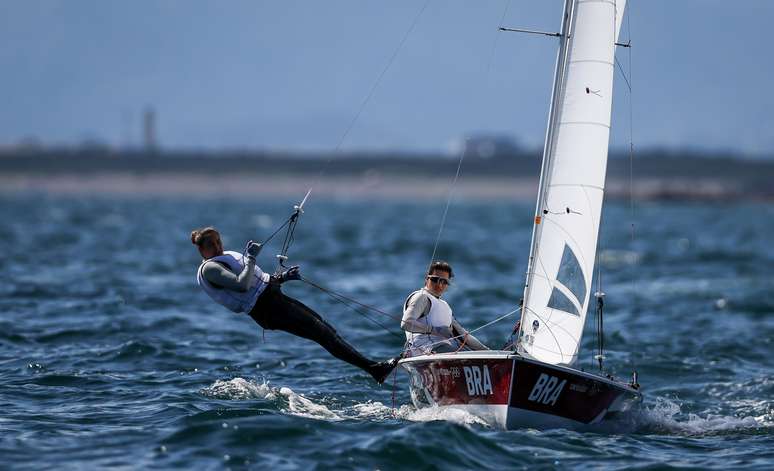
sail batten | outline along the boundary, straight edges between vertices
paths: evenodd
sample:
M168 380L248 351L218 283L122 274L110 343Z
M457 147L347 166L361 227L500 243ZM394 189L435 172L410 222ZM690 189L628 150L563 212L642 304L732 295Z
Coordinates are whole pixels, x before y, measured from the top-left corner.
M525 294L519 344L519 349L542 361L554 364L572 364L576 360L590 297L606 172L612 103L615 46L625 2L621 0L567 0L565 7L566 14L555 79L546 143Z

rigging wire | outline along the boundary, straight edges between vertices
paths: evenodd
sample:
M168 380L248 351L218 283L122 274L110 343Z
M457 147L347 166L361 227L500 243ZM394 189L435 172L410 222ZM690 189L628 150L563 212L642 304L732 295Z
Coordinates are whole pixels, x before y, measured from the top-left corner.
M343 133L334 149L330 154L318 173L317 177L307 192L300 205L294 208L294 211L290 218L264 241L264 244L268 243L282 228L288 225L288 230L286 233L281 252L277 257L279 262L276 270L278 275L282 268L286 268L283 262L287 260L287 253L294 240L294 233L298 218L303 211L303 206L324 175L334 155L339 152L341 147L363 112L384 77L394 62L398 54L402 49L408 38L415 28L420 18L430 2L430 0L425 0L424 4L415 16L410 26L403 36L400 42L383 68L364 99L361 103L357 111Z
M442 216L441 221L434 245L428 268L430 267L435 259L435 257L439 243L444 227L450 205L459 176L463 160L467 150L467 141L461 152L454 178L449 187L447 201Z
M325 293L350 303L390 318L394 320L401 320L402 316L398 316L384 311L372 306L363 303L327 288L317 283L306 277L301 276L301 280Z
M631 251L635 250L635 222L636 220L634 194L633 169L634 152L633 135L633 91L631 86L631 82L627 82L629 86L629 182L631 230ZM629 0L629 12L627 16L627 23L629 43L631 43L632 30L631 26L632 6L635 1ZM628 61L629 77L633 80L632 57L632 48L628 48ZM637 384L636 359L632 358L632 363L634 367L634 371L632 381L633 386ZM632 289L632 293L636 293L636 279L633 275L631 278Z
M370 100L387 72L391 67L401 49L402 49L408 38L415 28L420 18L430 2L430 0L426 0L421 8L414 18L409 28L405 33L396 49L394 50L385 67L384 67L365 98L362 102L357 112L341 137L334 151L337 152L351 131Z
M294 240L294 234L300 212L297 208L293 213L288 220L287 223L288 228L285 235L280 253L277 256L278 262L275 275L280 275L282 271L282 268L286 268L284 262L288 259L287 254Z
M428 267L432 265L436 255L441 236L443 232L448 212L455 188L459 178L462 164L467 151L467 140L466 140L459 159L455 175L449 188L446 204L444 209ZM495 33L485 72L485 79L489 78L500 34L498 29ZM511 0L507 0L498 24L501 28L510 8Z
M634 217L633 194L633 123L632 84L630 79L631 75L631 28L630 24L631 10L631 1L627 18L628 40L625 46L628 51L628 60L629 70L628 77L616 55L614 55L614 60L618 70L627 87L629 102L629 177L629 191L630 207L632 220L631 224L632 246L634 239ZM592 356L592 363L595 358L597 360L600 371L603 371L604 349L603 310L604 306L604 298L605 294L602 290L602 275L601 264L599 260L599 254L601 251L601 241L597 248L597 292L594 294L597 300L595 312L596 316L597 354Z
M372 306L367 305L325 287L301 275L301 280L310 285L318 289L336 301L348 307L352 310L392 335L402 339L401 335L396 333L386 326L369 315L368 310L388 317L392 319L396 319L400 320L400 317L395 316Z
M379 85L416 26L431 0L426 0L414 18L411 24L385 66L382 70L339 140L333 151L326 161L317 178L308 191L304 201L308 198L323 176L334 154L340 151L341 147L371 99ZM395 316L372 306L367 305L322 286L302 276L303 281L327 294L332 298L348 307L393 335L400 336L368 315L368 311L375 312L399 321L401 316ZM284 238L281 254L277 256L280 260L277 270L284 266L283 261L287 259L287 252L294 239L294 231L301 212L297 206L295 212L263 242L266 244L285 227L289 227ZM451 183L437 236L435 241L430 264L434 260L444 227L455 188L460 176L462 164L467 150L467 141L461 152L454 177ZM499 35L496 32L486 70L486 77L490 74ZM512 315L518 309L470 331L472 333ZM510 0L506 4L500 20L501 26L510 7Z
M628 92L628 103L629 121L628 125L629 151L629 196L631 235L631 246L633 250L635 239L635 223L633 177L633 160L634 156L633 133L633 98L632 75L632 48L627 45L628 70L627 74L618 58L614 56L616 66L626 84ZM597 347L597 354L591 357L597 360L599 369L603 371L604 347L603 312L605 295L602 289L602 275L601 264L597 256L597 291L594 296L597 298L596 315ZM627 19L628 40L626 44L631 46L631 0ZM634 277L632 277L632 292L634 292ZM597 251L598 256L600 250L598 246Z
M496 50L500 36L499 32L503 25L505 19L510 8L511 4L511 0L507 0L502 14L500 19L498 31L496 32L494 37L493 44L490 54L489 61L487 65L486 74L487 78L488 78L494 58Z
M384 311L380 309L355 300L333 290L325 287L302 275L301 280L309 285L318 289L340 303L348 307L368 320L377 325L392 335L399 337L401 336L368 315L368 311L383 315L391 319L399 321L402 317ZM521 307L517 308L504 314L489 322L469 331L468 334L472 334L511 316L515 313L520 311ZM467 334L462 334L443 341L433 343L429 345L431 346L442 343L448 340L464 337Z
M280 226L268 237L260 244L265 245L273 239L277 233L278 233L291 222L292 216L291 216Z
M631 239L632 247L634 247L635 237L635 209L634 202L633 171L634 148L633 139L633 92L631 82L627 80L629 87L629 174L630 205L631 219ZM627 17L627 22L629 41L631 43L631 7L634 2L630 0L629 5L629 14ZM632 73L632 53L631 48L628 48L628 62L629 76L633 81Z
M500 316L495 319L467 332L467 334L462 334L429 344L425 345L425 347L431 347L445 343L451 340L456 340L458 339L474 333L507 318L520 311L521 307L517 307L517 308L506 313ZM403 349L404 353L410 349Z
M368 104L388 71L392 66L399 53L403 48L409 37L418 23L420 18L429 5L430 0L426 0L419 11L418 11L409 27L406 31L384 67L372 85L368 93L361 103L356 112L338 141L334 149L330 154L319 173L316 179L310 188L310 193L319 183L334 155L340 152L341 147L359 119Z
M265 246L267 244L284 228L290 223L293 218L292 214L288 219L286 219L284 223L279 226L275 231L260 243L261 246ZM243 258L246 256L248 247L252 241L250 241L246 244L242 254Z
M622 64L616 56L615 61L618 69L627 86L628 92L628 111L629 115L628 130L629 150L628 148L629 172L628 178L629 194L630 228L630 245L632 250L634 249L636 234L636 227L635 223L636 219L635 209L634 180L633 164L634 158L633 129L633 96L632 47L627 47L627 63L628 73L624 71ZM629 0L628 4L627 27L628 39L627 43L631 45L631 21L633 0ZM635 292L635 277L632 276L632 292Z
M617 57L615 57L615 61L621 76L625 82L627 86L629 93L631 93L632 89L631 83L630 82L625 72L624 72L620 62Z

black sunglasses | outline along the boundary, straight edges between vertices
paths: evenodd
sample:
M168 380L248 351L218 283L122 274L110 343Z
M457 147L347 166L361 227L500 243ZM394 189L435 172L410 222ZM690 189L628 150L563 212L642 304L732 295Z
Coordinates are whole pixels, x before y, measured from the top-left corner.
M438 276L427 276L427 280L428 279L433 283L439 283L443 285L448 285L450 284L450 280L446 278Z

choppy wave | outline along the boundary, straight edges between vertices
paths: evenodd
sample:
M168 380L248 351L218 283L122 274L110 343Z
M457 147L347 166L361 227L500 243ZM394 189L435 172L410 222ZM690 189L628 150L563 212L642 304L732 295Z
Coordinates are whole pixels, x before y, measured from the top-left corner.
M201 390L201 394L211 398L227 400L247 400L256 399L274 402L282 413L321 420L338 421L347 419L358 420L386 420L397 419L413 422L443 421L461 425L477 425L487 427L492 425L464 410L447 407L442 408L432 407L417 409L410 405L389 406L377 401L356 402L346 407L332 408L323 400L311 399L286 387L270 386L268 382L258 382L238 377L227 380L218 380L212 385ZM658 397L653 405L646 406L633 417L635 426L632 431L636 433L647 433L693 435L704 435L735 431L755 431L774 427L774 416L771 412L756 416L729 416L710 413L703 415L684 411L679 401L674 399ZM756 402L759 407L771 406L764 400Z
M336 421L348 419L357 420L380 420L399 419L414 422L445 421L456 424L489 426L485 421L463 410L451 408L440 408L436 407L417 409L410 405L389 406L377 401L356 402L346 407L332 409L322 401L309 398L295 392L291 388L271 386L265 381L260 383L238 377L227 380L218 380L210 386L202 389L200 393L208 397L225 400L247 400L256 399L274 402L278 406L278 410L284 413L315 419Z
M742 417L708 413L703 415L695 413L683 412L681 405L677 400L659 397L654 405L646 407L637 416L638 432L645 433L676 434L694 436L721 434L726 432L765 431L774 431L774 422L771 414L765 414L758 416L742 416Z
M290 201L199 200L192 212L190 200L51 198L0 198L7 224L0 228L0 239L14 249L0 260L5 279L0 287L0 394L3 401L1 455L18 467L212 469L269 466L280 469L313 468L321 463L339 469L515 468L519 467L623 469L677 463L713 469L774 467L774 392L772 351L774 291L770 273L772 221L758 216L770 209L758 206L655 205L641 208L637 235L633 242L629 225L614 225L629 216L628 208L608 204L600 259L606 297L605 323L608 366L616 375L638 370L646 403L631 425L611 430L499 430L458 409L416 409L411 405L406 376L399 373L394 384L378 386L364 372L334 359L313 343L280 332L263 331L246 316L235 315L212 304L194 284L198 259L187 237L192 228L211 223L220 226L227 246L241 248L246 240L264 238L289 215ZM399 313L406 294L420 286L443 207L430 202L385 205L313 200L297 228L290 258L309 278L390 313ZM461 323L472 330L513 309L521 293L534 206L486 202L453 205L436 254L455 265L455 282L446 295ZM402 341L305 284L289 283L282 289L320 312L347 340L372 359L389 358L401 349ZM500 346L509 332L510 319L475 332L484 343ZM590 368L596 337L589 325L580 358L581 367ZM260 256L260 265L271 271L278 248L272 241ZM378 318L400 335L397 322Z
M323 404L316 402L296 393L288 387L271 387L267 382L259 383L241 378L235 378L228 380L218 380L212 385L201 390L202 395L219 399L233 400L262 399L275 402L279 406L281 411L303 417L327 420L342 420L342 418Z

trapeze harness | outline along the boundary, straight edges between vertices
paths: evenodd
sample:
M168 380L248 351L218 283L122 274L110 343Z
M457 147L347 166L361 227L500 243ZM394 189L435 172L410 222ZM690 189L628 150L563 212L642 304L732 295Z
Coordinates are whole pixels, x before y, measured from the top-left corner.
M418 318L424 320L427 325L431 327L450 327L453 319L452 310L446 301L436 297L423 288L410 294L404 303L404 312L407 308L410 301L415 295L426 294L430 301L430 309ZM455 349L460 345L455 340L440 336L433 333L418 333L406 331L406 344L407 350L413 355L426 354L430 353L435 348L444 346Z
M237 274L241 273L245 266L245 258L243 254L232 251L225 251L223 254L203 261L197 272L197 282L212 299L235 313L249 313L255 304L258 298L266 288L270 279L269 274L265 273L256 265L253 277L248 286L248 290L244 292L238 292L213 285L203 275L203 268L205 264L212 261L224 265L233 273Z

